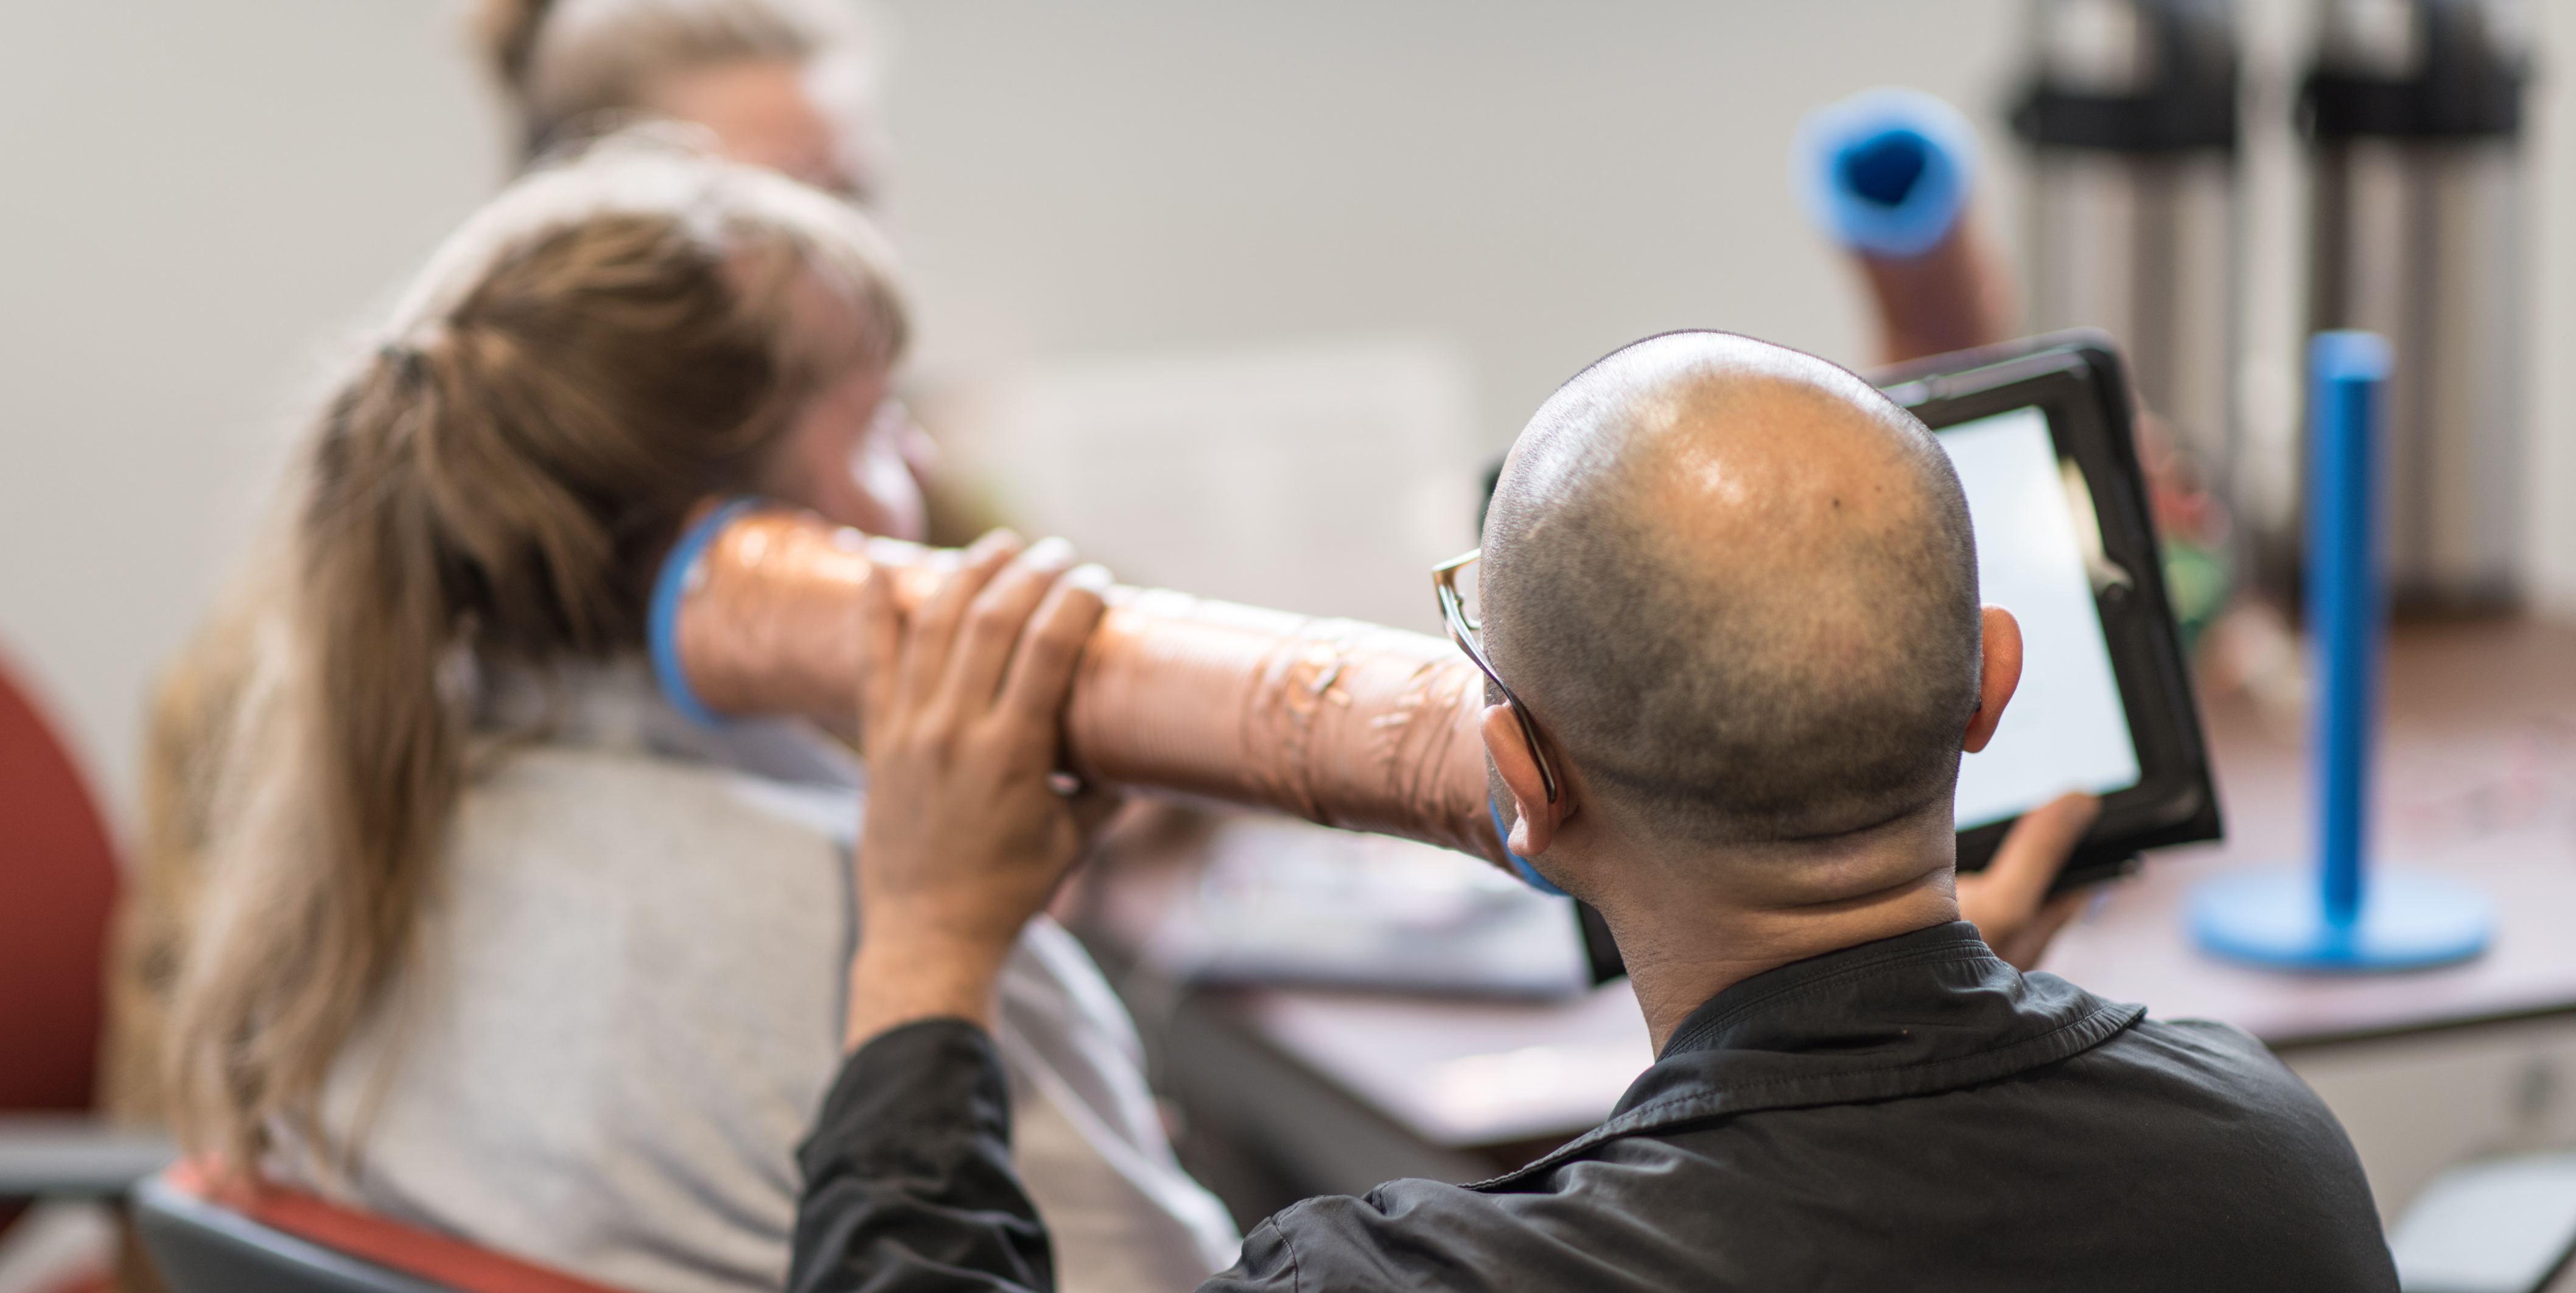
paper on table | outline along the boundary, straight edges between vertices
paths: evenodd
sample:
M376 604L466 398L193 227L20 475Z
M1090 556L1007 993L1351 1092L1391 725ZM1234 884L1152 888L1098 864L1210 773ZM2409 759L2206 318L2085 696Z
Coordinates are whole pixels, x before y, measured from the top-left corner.
M1446 1002L1433 1006L1418 999L1275 989L1253 995L1244 1005L1262 1036L1432 1144L1454 1148L1576 1133L1602 1121L1655 1056L1629 981L1620 979L1565 1000L1544 1002Z
M1407 840L1341 831L1279 818L1244 818L1217 831L1202 880L1150 935L1142 950L1166 974L1202 982L1326 984L1487 995L1546 997L1579 993L1591 981L1571 900L1543 895L1479 859Z

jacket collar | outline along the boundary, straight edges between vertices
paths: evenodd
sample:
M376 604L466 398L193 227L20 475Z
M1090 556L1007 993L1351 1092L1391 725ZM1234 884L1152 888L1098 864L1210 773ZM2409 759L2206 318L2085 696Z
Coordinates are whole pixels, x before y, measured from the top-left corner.
M2144 1015L2144 1006L2107 1004L2052 974L2023 975L1990 952L1970 922L1952 922L1780 967L1730 986L1699 1007L1676 1029L1656 1063L1632 1085L1606 1123L1517 1171L1479 1186L1500 1187L1574 1157L1603 1142L1704 1119L1775 1109L1844 1104L1927 1094L1998 1079L2067 1058L2117 1035Z

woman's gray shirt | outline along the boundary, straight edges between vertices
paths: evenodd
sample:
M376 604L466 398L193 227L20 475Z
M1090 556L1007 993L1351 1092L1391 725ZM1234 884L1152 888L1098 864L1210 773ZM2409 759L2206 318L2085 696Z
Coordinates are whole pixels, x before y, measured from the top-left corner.
M699 729L662 702L639 667L584 671L499 698L508 726L548 734L487 750L457 812L411 965L363 1034L336 1063L325 1099L327 1126L357 1155L347 1174L290 1145L274 1169L356 1205L638 1293L706 1293L780 1287L802 1178L793 1155L840 1063L848 961L856 933L849 849L860 805L855 772L836 747L797 725L763 722ZM1070 1287L1107 1291L1187 1288L1234 1259L1237 1237L1222 1207L1175 1163L1143 1081L1134 1028L1087 956L1062 929L1042 920L1027 933L1006 972L999 1043L1022 1133L1015 1161L1058 1238Z

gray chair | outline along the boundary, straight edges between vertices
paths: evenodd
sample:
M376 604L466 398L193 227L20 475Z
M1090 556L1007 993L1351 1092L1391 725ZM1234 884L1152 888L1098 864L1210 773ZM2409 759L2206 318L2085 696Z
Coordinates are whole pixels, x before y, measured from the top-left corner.
M162 1177L150 1177L135 1186L129 1200L139 1235L172 1293L232 1293L237 1290L272 1290L276 1293L457 1293L454 1289L342 1253L272 1227L222 1205L181 1190Z
M625 1293L583 1277L284 1186L220 1181L197 1162L184 1162L136 1185L130 1203L138 1233L173 1293L227 1293L241 1289L281 1290L285 1293Z
M167 1166L178 1156L167 1136L123 1130L83 1114L0 1114L0 1199L55 1196L110 1198L123 1196L135 1183Z

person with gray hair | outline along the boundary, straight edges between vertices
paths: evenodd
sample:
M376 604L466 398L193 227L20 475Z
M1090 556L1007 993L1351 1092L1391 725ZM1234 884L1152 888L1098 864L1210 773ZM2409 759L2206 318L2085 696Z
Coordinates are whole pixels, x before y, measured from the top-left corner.
M1515 853L1604 915L1624 952L1658 1056L1604 1124L1509 1174L1467 1186L1408 1180L1292 1206L1258 1227L1211 1289L2396 1288L2358 1159L2323 1103L2249 1036L2218 1023L2158 1021L2048 974L2016 971L1958 917L1951 804L1960 755L1989 741L2017 684L2023 644L2008 611L1979 606L1973 532L1949 461L1924 426L1852 374L1810 356L1729 334L1651 337L1588 367L1541 408L1509 458L1487 523L1480 586L1490 693L1482 731ZM1000 958L1082 847L1077 805L1050 788L1061 700L1098 597L984 564L965 567L907 624L881 598L870 631L918 686L873 706L868 741L878 791L915 807L858 850L865 929L851 972L850 1056L800 1156L806 1175L790 1287L799 1291L1052 1288L1049 1239L1010 1171L1007 1087L988 1031Z
M866 206L880 194L885 152L875 95L876 70L860 16L846 0L476 0L473 17L476 40L513 119L523 163L645 116L687 122L704 129L728 156L785 174Z

